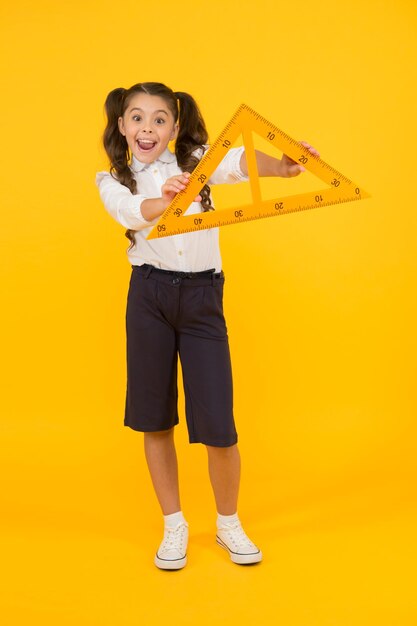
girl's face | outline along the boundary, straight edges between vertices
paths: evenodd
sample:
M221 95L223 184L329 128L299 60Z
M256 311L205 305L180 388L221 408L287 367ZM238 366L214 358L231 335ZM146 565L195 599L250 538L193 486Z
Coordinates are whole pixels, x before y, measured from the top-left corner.
M129 147L132 153L141 163L153 163L164 151L170 141L176 138L179 125L175 123L173 115L164 99L162 97L141 93L132 96L124 115L118 119L120 133L125 136Z

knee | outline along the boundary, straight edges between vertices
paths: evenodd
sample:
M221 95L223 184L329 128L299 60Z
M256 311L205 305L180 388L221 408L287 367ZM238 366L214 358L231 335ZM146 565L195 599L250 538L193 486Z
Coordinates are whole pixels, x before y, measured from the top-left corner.
M231 456L235 455L237 451L237 445L236 443L229 446L213 446L206 444L207 453L210 455L214 455Z
M164 439L171 438L173 437L174 433L174 427L171 428L166 430L157 431L145 432L144 433L144 438L148 440Z

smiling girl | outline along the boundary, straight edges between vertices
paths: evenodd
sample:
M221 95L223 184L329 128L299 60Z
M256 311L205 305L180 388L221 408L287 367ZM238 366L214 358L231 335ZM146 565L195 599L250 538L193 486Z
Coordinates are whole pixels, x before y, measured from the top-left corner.
M186 188L190 175L207 149L208 134L197 104L190 94L173 91L163 84L146 82L110 91L105 104L108 121L103 140L110 163L110 172L98 172L96 179L102 201L110 214L124 227L131 244L127 252L132 269L127 300L126 322L127 344L127 386L124 425L144 433L144 450L151 478L164 518L164 536L154 558L155 565L162 569L181 569L187 562L188 524L181 509L178 479L178 468L173 429L179 422L177 407L177 360L181 360L189 442L205 444L207 450L209 474L217 509L217 543L228 552L232 561L241 565L262 561L262 552L249 538L242 527L237 511L240 476L240 457L233 411L232 376L227 331L223 311L224 274L222 270L218 227L149 241L147 235L178 192ZM214 210L210 194L210 184L247 182L248 172L244 147L230 149L188 210L188 214ZM285 155L280 160L256 151L258 175L290 177L305 170ZM167 145L175 140L175 154ZM316 156L318 151L302 142Z

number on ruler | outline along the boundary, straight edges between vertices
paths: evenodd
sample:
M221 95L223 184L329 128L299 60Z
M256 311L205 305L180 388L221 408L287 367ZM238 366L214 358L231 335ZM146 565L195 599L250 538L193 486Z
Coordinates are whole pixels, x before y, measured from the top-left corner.
M357 201L370 196L366 192L358 187L332 167L318 159L315 165L310 164L311 156L308 152L300 154L301 145L245 105L241 105L222 133L214 143L206 157L192 176L192 181L197 180L203 188L215 168L217 157L227 152L234 142L239 130L243 132L244 143L246 139L245 131L257 134L285 153L287 148L292 159L301 164L328 184L333 193L313 191L280 200L262 201L258 189L257 198L252 197L252 204L243 208L235 207L230 212L221 210L216 213L216 226L220 226L255 219L332 204L351 201L356 196ZM160 219L167 222L156 224L148 238L152 239L203 228L213 228L213 221L205 214L192 217L191 222L171 219L175 217L182 218L187 209L186 202L192 203L192 193L196 193L193 186L193 191L189 188L179 202L185 209L178 207L175 198ZM355 194L349 193L349 189L344 187L350 187ZM228 135L230 130L233 135Z

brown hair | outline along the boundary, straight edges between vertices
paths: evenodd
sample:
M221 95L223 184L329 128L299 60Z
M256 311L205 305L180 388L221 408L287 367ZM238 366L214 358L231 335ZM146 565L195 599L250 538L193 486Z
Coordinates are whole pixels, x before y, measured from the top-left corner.
M180 170L192 173L199 161L192 153L200 147L204 152L203 145L207 143L208 135L205 124L197 104L191 95L184 92L174 92L164 84L154 82L136 83L128 89L116 88L109 93L105 102L105 109L108 120L103 137L104 148L110 160L110 172L119 182L129 188L132 193L136 193L136 181L129 165L130 155L126 139L119 131L118 120L125 112L132 97L139 92L163 98L173 115L175 122L179 122L179 130L175 146L175 153ZM206 184L200 192L202 199L201 203L204 211L211 210L210 187ZM126 235L132 243L129 249L135 244L134 231L128 229Z

